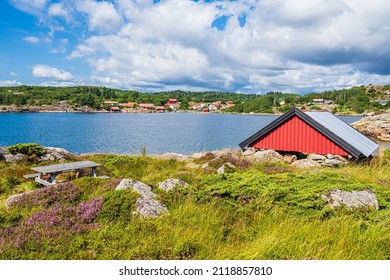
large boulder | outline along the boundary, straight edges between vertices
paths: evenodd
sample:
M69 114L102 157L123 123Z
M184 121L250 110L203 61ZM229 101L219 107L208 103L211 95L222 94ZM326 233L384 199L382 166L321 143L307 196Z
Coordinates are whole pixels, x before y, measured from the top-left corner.
M307 158L314 161L321 162L326 161L324 160L328 158L327 157L323 155L315 154L309 154Z
M165 213L169 213L168 209L160 202L154 198L158 195L152 192L152 188L144 183L136 180L123 179L120 183L116 188L116 190L126 190L130 189L140 194L140 196L136 202L136 212L140 214L141 217L146 218L156 218L160 215Z
M3 156L6 162L11 164L16 163L22 162L22 161L26 160L26 156L20 153L18 153L14 155L9 153L10 154L4 154Z
M376 196L373 192L369 190L361 191L355 191L349 192L336 189L337 190L332 190L326 195L321 196L328 202L331 207L337 207L343 205L351 209L351 208L368 207L372 207L378 210L379 208L378 202Z
M185 181L178 179L174 179L170 178L158 183L158 187L163 190L168 192L173 191L178 187L185 187L189 185Z
M310 159L302 159L300 160L294 161L291 165L291 166L299 168L309 168L322 166L319 163Z
M290 164L297 160L297 156L295 155L284 155L282 160L284 160L282 161L288 164Z
M252 155L248 157L249 159L259 163L277 163L282 161L283 159L283 157L277 152L273 150L261 150L263 151L258 151Z

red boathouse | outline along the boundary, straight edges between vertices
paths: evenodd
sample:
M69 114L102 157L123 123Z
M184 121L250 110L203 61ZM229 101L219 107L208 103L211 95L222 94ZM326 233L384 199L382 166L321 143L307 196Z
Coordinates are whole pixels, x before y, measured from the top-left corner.
M328 112L303 112L296 108L293 108L250 137L238 145L244 150L250 147L258 149L271 149L282 152L298 152L308 154L312 153L319 154L333 154L343 156L351 156L356 158L369 157L377 151L378 144L368 138L330 113Z

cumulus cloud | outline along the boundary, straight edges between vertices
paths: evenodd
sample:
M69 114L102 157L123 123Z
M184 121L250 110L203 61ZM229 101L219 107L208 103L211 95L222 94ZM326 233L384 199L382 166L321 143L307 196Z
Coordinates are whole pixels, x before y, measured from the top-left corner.
M39 78L50 79L64 81L68 81L73 80L73 75L66 71L58 69L58 68L47 66L49 65L35 65L32 70L32 73L34 77Z
M21 83L15 80L0 80L0 86L3 87L16 86L21 85Z
M46 1L11 0L19 3L23 2L38 9L43 9L54 19L58 17L77 19L67 22L70 28L78 29L79 43L71 52L68 58L75 62L79 60L85 61L92 67L91 82L127 88L153 89L182 88L195 88L250 92L265 92L271 90L302 92L345 87L367 83L386 83L390 76L390 26L388 19L390 1L380 0L368 2L364 0L289 0L197 1L169 0L162 1L136 0L97 1L93 0L61 0L50 4ZM59 47L53 50L59 53L65 53L67 44L63 43L61 52Z

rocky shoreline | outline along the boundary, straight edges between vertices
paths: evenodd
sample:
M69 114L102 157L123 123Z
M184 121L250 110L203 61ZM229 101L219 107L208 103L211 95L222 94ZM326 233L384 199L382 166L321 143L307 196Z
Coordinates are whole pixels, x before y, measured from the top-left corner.
M378 115L372 116L368 116L363 118L358 121L351 124L357 130L364 134L382 141L390 142L390 109L386 113Z

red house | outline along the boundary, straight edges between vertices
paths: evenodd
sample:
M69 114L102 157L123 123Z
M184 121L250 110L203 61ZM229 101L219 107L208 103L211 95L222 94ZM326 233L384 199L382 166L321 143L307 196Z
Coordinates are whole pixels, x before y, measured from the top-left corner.
M351 156L355 158L363 158L372 156L378 150L379 145L333 115L328 112L303 112L296 108L293 108L286 113L278 118L250 137L238 145L244 150L250 147L258 149L271 149L282 152L298 152L308 154L312 153L321 154L334 154L342 156Z

